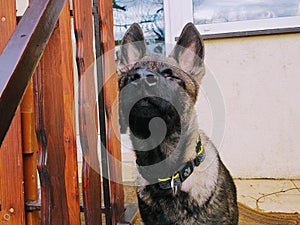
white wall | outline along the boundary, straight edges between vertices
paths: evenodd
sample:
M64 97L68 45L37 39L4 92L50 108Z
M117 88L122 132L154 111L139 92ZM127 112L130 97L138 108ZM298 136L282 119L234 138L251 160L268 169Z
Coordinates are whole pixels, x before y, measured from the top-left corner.
M300 178L300 56L300 34L293 34L239 38L234 38L210 40L205 41L206 51L206 63L211 72L207 75L214 76L222 93L225 105L225 132L219 150L223 160L230 170L234 177L251 178ZM200 121L207 133L212 135L212 127L215 125L209 108L212 100L206 99L204 93L199 100Z

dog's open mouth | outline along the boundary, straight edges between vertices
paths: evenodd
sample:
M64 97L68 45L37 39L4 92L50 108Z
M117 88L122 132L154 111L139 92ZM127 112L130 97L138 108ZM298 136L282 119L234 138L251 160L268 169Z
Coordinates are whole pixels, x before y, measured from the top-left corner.
M149 124L152 119L158 117L163 120L165 124L157 124L157 129L160 129L159 126L167 126L167 131L174 131L174 127L176 123L180 126L180 118L175 108L172 104L165 100L161 98L157 97L147 97L138 101L132 108L129 115L129 126L134 136L143 139L148 139L151 134L149 128Z

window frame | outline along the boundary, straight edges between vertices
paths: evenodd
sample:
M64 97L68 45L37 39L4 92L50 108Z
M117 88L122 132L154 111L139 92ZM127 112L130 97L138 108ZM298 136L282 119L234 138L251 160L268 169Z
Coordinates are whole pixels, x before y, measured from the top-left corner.
M300 32L300 16L294 16L290 17L282 17L266 19L238 21L234 22L218 23L211 24L197 25L196 26L202 35L204 39L219 38L248 36L259 35L275 34L292 33ZM194 20L193 16L193 0L164 0L165 18L165 35L166 43L174 43L175 39L179 36L180 32L185 24Z

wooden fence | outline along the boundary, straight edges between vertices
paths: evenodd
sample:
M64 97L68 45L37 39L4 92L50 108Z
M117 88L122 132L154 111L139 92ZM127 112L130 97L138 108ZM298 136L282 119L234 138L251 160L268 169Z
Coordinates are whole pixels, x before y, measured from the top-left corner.
M31 0L30 6L17 24L15 0L0 0L0 103L0 224L28 225L45 224L62 225L67 224L74 225L83 223L87 225L110 224L131 224L127 209L124 205L124 192L122 183L121 158L119 133L115 126L112 106L118 95L115 70L114 55L108 53L114 50L112 1L104 0L85 1L81 0L74 0L70 11L69 1L61 0ZM78 105L80 144L83 152L82 183L78 183L78 163L75 121L75 109L74 86L78 86ZM75 84L71 33L75 32L76 42L76 62L78 73L78 83ZM98 159L97 144L99 128L101 139L101 164ZM90 66L97 63L96 77ZM74 32L71 27L71 16L74 20ZM38 192L38 183L40 183L40 198ZM98 109L96 105L96 96L98 100ZM113 156L107 158L107 153ZM97 94L96 87L100 90ZM97 125L99 120L100 129Z

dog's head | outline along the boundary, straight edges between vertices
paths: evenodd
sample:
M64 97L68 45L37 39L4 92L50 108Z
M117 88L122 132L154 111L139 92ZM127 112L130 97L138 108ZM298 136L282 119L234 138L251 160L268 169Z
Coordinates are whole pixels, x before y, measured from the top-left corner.
M122 123L121 126L129 126L131 131L136 137L144 139L148 138L151 133L148 128L150 121L154 118L159 118L163 119L166 125L166 133L170 134L181 129L183 122L188 122L189 114L196 101L199 89L201 79L204 74L204 47L202 39L199 33L193 24L189 23L184 28L172 52L168 57L154 56L149 56L142 31L138 24L134 24L129 28L124 37L121 44L120 55L120 60L118 68L120 96L120 103Z

